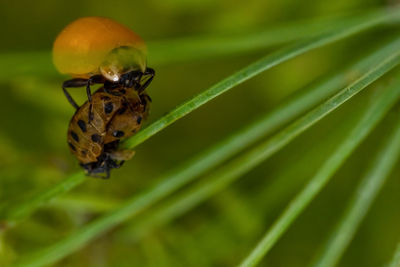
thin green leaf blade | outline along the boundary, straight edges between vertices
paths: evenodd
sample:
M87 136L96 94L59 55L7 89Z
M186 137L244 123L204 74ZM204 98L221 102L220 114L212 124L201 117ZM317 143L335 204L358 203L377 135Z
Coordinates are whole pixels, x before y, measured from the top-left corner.
M399 243L395 252L393 256L392 260L388 266L386 267L399 267L400 265L400 243Z
M395 103L400 95L400 82L397 78L397 82L392 86L374 102L372 107L366 112L358 124L357 124L348 137L328 159L317 173L303 189L290 203L268 231L246 258L242 262L239 266L243 267L256 266L266 254L286 231L289 227L327 183L333 175L382 118L393 104Z
M207 102L238 84L277 64L313 49L366 29L384 22L392 21L398 19L400 13L389 13L379 10L359 17L351 24L345 26L336 31L327 33L312 39L281 50L247 67L217 84L191 100L181 105L174 110L155 122L126 142L126 147L131 148L146 140L172 123L186 115ZM39 194L32 199L15 206L5 208L6 220L11 224L18 220L27 216L39 207L44 203L70 190L84 181L84 175L82 171L72 175L59 184L43 193Z
M237 177L250 170L287 144L305 130L313 125L377 79L400 63L400 57L399 52L384 60L360 78L330 99L295 122L275 136L255 149L243 155L240 159L240 168L221 168L221 171L216 175L224 175L230 179ZM73 234L49 247L45 248L31 256L21 260L18 266L38 266L54 262L84 246L87 242L111 228L141 211L145 208L154 203L171 192L182 181L176 180L174 181L162 182L157 186L129 200L119 208L108 214L81 228Z
M185 116L223 93L261 73L281 63L312 50L334 42L382 23L389 20L397 19L400 15L393 12L384 12L380 11L368 14L363 17L355 18L355 20L347 25L320 35L279 50L253 63L232 75L226 78L205 91L180 105L158 120L124 142L124 147L130 149L138 145L165 128L177 120Z
M8 207L7 206L0 209L1 213L0 219L8 226L14 226L18 222L22 220L31 214L35 210L57 196L61 195L69 191L77 186L82 183L86 178L83 172L79 172L64 180L54 186L43 192L41 192L33 197L22 201L12 205Z
M192 178L205 172L216 166L233 154L247 146L255 140L268 133L274 129L291 120L298 114L305 111L309 107L319 102L331 94L337 87L344 86L349 73L359 73L366 72L369 67L378 65L382 58L386 58L398 51L400 44L400 39L396 39L383 47L374 53L354 64L347 70L339 73L303 91L301 95L296 95L280 106L272 112L268 113L247 127L216 145L183 164L169 175L162 179L170 179L175 176L187 179ZM125 232L132 233L137 237L141 237L156 227L166 223L183 214L201 203L227 186L232 181L228 180L224 181L224 176L211 174L204 178L208 184L201 183L186 191L178 197L153 211L144 217L136 219L135 223L125 229Z
M381 150L376 156L374 162L359 185L338 225L325 246L322 254L316 260L314 266L323 267L335 266L338 262L353 238L358 228L385 182L398 159L400 154L400 119L395 121L396 127Z

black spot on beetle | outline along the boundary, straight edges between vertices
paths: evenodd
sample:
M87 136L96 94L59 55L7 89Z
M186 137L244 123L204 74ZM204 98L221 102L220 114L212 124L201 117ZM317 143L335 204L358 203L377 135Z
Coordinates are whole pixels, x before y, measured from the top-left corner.
M119 142L119 140L115 140L115 141L110 142L104 145L104 151L107 152L111 152L116 150L118 146Z
M124 132L122 131L116 130L118 131L114 131L113 134L113 136L119 138L124 136Z
M101 141L101 136L97 134L93 134L91 137L91 139L93 142L100 143Z
M101 100L107 101L111 100L111 98L107 96L103 95L102 97L101 95Z
M78 123L78 125L82 131L82 132L86 132L87 131L86 124L83 120L78 120L77 125Z
M86 150L82 150L81 153L82 156L86 156L88 151Z
M122 107L118 110L118 114L120 115L126 112L127 108L127 104L125 102Z
M142 122L142 118L140 115L137 119L137 123L140 124Z
M73 139L77 142L79 142L79 137L74 131L70 131L70 134Z
M110 114L113 110L113 103L109 102L107 102L104 106L104 111L106 114Z
M73 151L76 151L76 149L74 145L68 142L68 143L70 147Z

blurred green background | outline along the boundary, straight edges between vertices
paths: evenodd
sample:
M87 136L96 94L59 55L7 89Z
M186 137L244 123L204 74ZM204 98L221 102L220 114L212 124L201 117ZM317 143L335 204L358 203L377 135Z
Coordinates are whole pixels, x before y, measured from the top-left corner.
M175 106L257 59L275 50L284 44L237 53L205 56L191 60L172 60L179 56L180 42L175 42L175 52L169 55L152 54L152 48L175 38L196 37L246 36L281 25L351 13L387 5L390 1L367 0L304 1L282 0L213 1L206 0L92 1L1 1L0 6L1 38L0 49L0 204L9 203L45 190L79 169L78 163L69 152L66 141L68 121L74 112L62 93L60 85L67 77L59 75L52 65L50 54L53 40L62 28L74 19L84 16L107 16L129 26L149 44L148 65L156 70L156 77L148 90L153 100L149 122L154 121ZM294 195L314 173L340 142L359 118L360 113L385 81L373 85L312 128L267 161L224 190L185 214L151 231L131 227L136 221L129 221L93 241L83 249L59 262L54 266L231 266L237 264L255 244ZM41 209L27 220L1 234L0 257L4 265L20 255L63 238L75 229L112 208L120 202L154 183L156 177L249 123L265 112L271 110L288 96L323 77L342 69L400 32L398 27L385 27L372 30L305 54L269 70L212 101L137 147L135 157L119 170L114 170L110 180L88 179L85 183ZM391 126L383 121L350 159L277 244L262 264L272 266L306 266L329 235L371 159L384 140ZM400 180L398 167L388 181L341 261L339 266L377 266L389 260L400 237ZM82 102L85 98L84 90L73 89L72 94ZM160 55L171 60L160 60Z

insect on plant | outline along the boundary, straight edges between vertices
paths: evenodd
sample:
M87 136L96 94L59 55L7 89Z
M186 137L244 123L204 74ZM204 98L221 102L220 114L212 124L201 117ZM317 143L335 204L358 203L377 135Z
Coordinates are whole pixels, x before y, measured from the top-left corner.
M142 119L147 117L149 105L151 99L144 91L152 81L155 74L154 70L146 66L146 47L143 40L130 29L110 19L101 17L84 17L73 22L63 29L54 42L53 51L53 62L59 72L70 75L74 78L66 81L62 85L63 92L76 111L70 122L68 133L68 142L70 149L80 162L89 175L95 176L101 173L106 173L105 179L109 177L110 169L119 167L126 160L133 156L133 151L127 150L117 150L120 138L131 136L140 129ZM66 88L83 87L85 86L88 100L80 107L68 92ZM98 83L103 85L96 93L92 95L90 86Z
M130 159L134 154L133 150L122 149L118 149L120 139L129 137L133 135L141 128L142 120L146 118L148 113L150 97L144 93L138 95L132 90L126 90L122 88L115 89L119 95L110 94L102 87L92 95L92 105L88 100L77 110L70 121L67 138L70 150L76 157L79 161L81 166L92 176L102 173L106 173L105 179L109 177L110 169L120 167L124 161ZM91 106L94 118L88 124L88 112Z
M148 114L150 98L145 92L155 72L146 67L144 42L122 33L127 29L119 24L108 36L110 26L116 23L103 18L85 18L72 23L59 37L69 33L68 42L55 44L54 61L60 72L71 75L73 79L63 83L64 94L77 110L70 123L68 135L71 150L89 175L108 177L111 170L133 156L132 149L214 99L262 73L299 56L350 37L363 48L354 36L363 32L365 38L377 39L376 43L362 42L367 47L357 56L345 56L342 49L338 50L346 66L302 89L266 112L253 122L239 127L235 132L157 176L151 184L144 184L144 190L135 190L127 199L105 199L103 195L90 201L78 195L62 196L87 180L81 170L45 190L18 203L7 204L0 210L6 225L18 225L53 199L60 210L74 211L79 202L79 217L82 205L90 215L96 213L93 219L77 226L54 242L54 236L49 236L49 244L33 251L22 248L18 259L9 259L17 266L48 266L70 257L59 264L93 262L88 252L106 251L99 245L100 237L107 234L103 241L109 250L99 259L114 266L125 264L127 258L132 258L142 267L160 251L163 265L174 266L183 259L185 265L211 266L217 264L248 267L268 265L334 266L341 263L344 253L351 254L352 247L368 252L373 248L375 253L354 255L349 259L362 265L388 261L394 247L395 217L382 217L370 237L368 246L357 244L356 234L365 235L360 229L385 183L397 169L400 152L400 126L396 104L400 96L400 81L398 71L400 64L400 36L391 30L400 23L399 8L389 9L385 7L335 19L319 30L296 21L290 26L253 35L219 39L214 43L206 39L172 40L158 46L158 64L173 56L178 60L193 60L193 55L213 57L219 54L250 52L262 43L287 41L300 39L264 56L223 79L179 105L139 132ZM344 203L336 203L330 196L320 207L334 218L340 218L335 227L331 219L313 211L311 205L316 202L334 179L350 193L349 179L357 186L348 203L342 187L334 197ZM181 235L177 230L185 220L175 220L180 216L193 216L188 213L218 194L222 194L209 205L218 204L218 216L209 216L207 209L201 217L195 211L195 222L203 217L200 227L183 228ZM87 89L89 99L79 107L66 90L81 86ZM261 172L249 173L268 160L280 164L276 170L277 177ZM151 232L168 224L173 227L163 227L167 251L163 249L164 240L155 240ZM399 266L400 245L398 245L389 266ZM234 183L247 175L250 191ZM144 258L142 249L132 250L130 245L142 245L147 253ZM113 249L124 245L130 242L126 253ZM379 208L392 201L393 192L389 192L388 202L377 203ZM333 123L331 128L323 129L316 124ZM295 224L308 208L299 229ZM91 94L90 87L100 83L100 89ZM386 34L368 31L380 26ZM56 224L46 218L46 225L52 230ZM279 242L280 246L272 257L266 258ZM67 30L81 20L79 30ZM294 234L298 228L300 234L284 237L290 229ZM285 156L297 154L298 163ZM327 140L315 137L325 136L335 130ZM284 76L277 75L276 80L287 79L286 72ZM200 53L199 44L209 46ZM309 152L310 143L319 148ZM157 59L157 42L152 48ZM300 239L306 232L313 238ZM298 246L307 248L296 255ZM257 184L265 178L265 187ZM354 54L354 45L347 50ZM333 230L326 238L323 233ZM311 228L304 232L304 224ZM155 250L147 250L156 243ZM388 207L388 216L394 212ZM39 243L45 239L41 233ZM99 253L93 253L97 261ZM76 45L76 50L67 48ZM380 231L390 225L387 231Z

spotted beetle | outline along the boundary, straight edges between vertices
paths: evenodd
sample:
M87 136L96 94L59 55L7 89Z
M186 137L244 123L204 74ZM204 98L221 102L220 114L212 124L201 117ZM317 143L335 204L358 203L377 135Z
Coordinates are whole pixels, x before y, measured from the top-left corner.
M147 118L151 99L147 94L142 92L140 95L134 90L126 90L123 88L114 88L113 93L108 92L103 86L93 94L91 104L88 100L80 107L76 111L69 124L67 138L70 150L75 156L88 175L96 177L109 178L111 169L120 167L124 161L129 159L133 156L134 152L130 150L123 150L118 148L120 140L134 135L141 127L143 120ZM88 110L92 107L92 121L88 117ZM104 172L105 176L101 176Z

